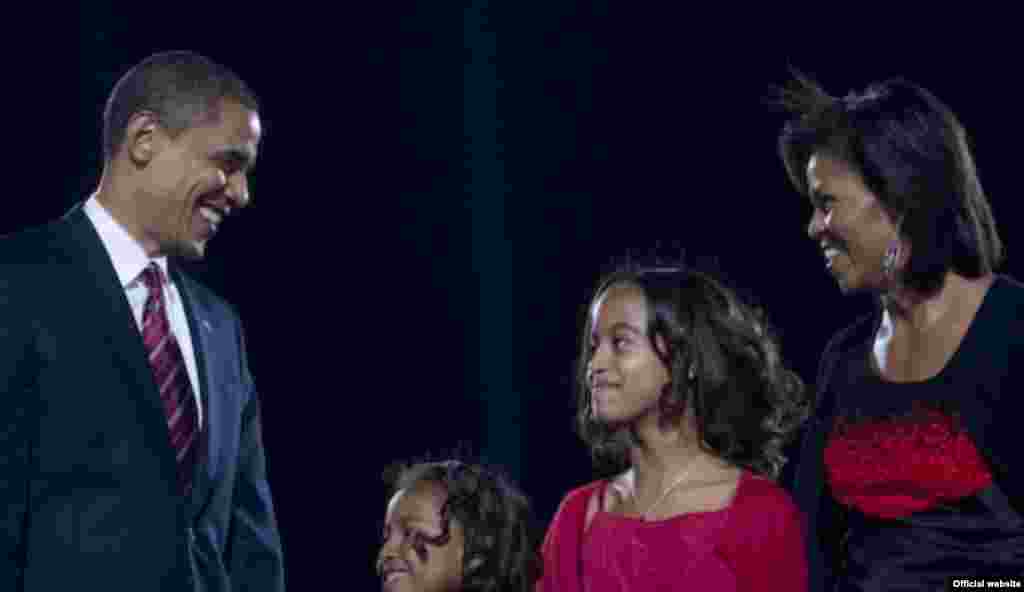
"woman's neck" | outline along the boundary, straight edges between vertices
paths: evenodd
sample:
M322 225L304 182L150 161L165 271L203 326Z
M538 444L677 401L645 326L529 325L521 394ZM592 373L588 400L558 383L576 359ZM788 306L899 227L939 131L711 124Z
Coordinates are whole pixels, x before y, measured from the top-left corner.
M949 320L957 318L976 309L994 278L991 274L973 279L968 278L952 273L948 273L940 289L934 294L926 295L906 287L898 287L882 297L883 311L883 326L891 333L897 329L912 334L927 334L934 328L949 325Z

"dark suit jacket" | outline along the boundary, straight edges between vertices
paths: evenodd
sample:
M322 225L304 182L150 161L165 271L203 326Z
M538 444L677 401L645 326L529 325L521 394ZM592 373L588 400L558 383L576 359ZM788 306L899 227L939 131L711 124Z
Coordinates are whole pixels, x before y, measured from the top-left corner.
M248 367L239 319L225 302L171 266L185 305L197 361L204 422L193 489L187 500L176 491L175 458L168 438L166 420L139 332L112 263L94 228L79 205L59 221L0 239L0 590L38 592L59 590L152 591L284 590L282 551L266 476L258 399Z

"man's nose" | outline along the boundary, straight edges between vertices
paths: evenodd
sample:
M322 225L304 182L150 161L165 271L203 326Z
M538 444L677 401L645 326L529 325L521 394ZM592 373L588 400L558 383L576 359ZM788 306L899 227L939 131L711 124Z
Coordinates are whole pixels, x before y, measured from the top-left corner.
M249 185L247 175L240 172L229 177L226 195L230 202L231 207L237 209L241 209L249 205L250 199Z

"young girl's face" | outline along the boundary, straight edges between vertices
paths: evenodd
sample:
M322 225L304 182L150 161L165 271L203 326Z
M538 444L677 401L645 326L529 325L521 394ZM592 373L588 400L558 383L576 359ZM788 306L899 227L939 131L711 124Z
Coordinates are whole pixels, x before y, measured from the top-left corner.
M633 284L619 283L609 287L594 302L591 309L590 359L587 373L593 413L597 420L613 424L636 421L645 416L656 416L660 397L670 378L669 372L655 351L647 334L648 318L647 302L641 289Z
M455 592L461 588L464 535L460 524L454 520L450 521L449 535L446 541L439 540L444 531L441 511L448 494L440 484L425 480L408 489L399 490L389 502L384 525L383 544L378 556L377 567L382 579L382 589L386 592Z

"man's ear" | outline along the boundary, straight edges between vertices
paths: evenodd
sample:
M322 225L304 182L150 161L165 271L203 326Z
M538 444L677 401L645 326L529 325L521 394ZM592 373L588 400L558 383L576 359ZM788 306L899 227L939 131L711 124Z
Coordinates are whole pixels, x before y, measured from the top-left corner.
M159 151L165 138L165 133L154 113L147 111L143 111L133 115L130 119L126 128L123 148L132 162L138 165L144 165L149 163Z

